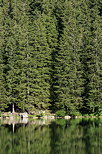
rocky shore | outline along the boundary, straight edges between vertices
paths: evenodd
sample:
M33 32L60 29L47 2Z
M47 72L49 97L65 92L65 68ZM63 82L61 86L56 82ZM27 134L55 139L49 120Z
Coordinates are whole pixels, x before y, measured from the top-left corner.
M52 113L48 114L44 113L46 112L42 113L42 112L38 114L29 114L26 112L21 113L13 112L15 113L7 112L2 112L0 115L0 119L11 119L9 120L16 119L28 119L26 118L31 119L53 119L51 120L56 119L61 119L62 118L67 120L68 119L76 118L74 119L79 118L102 118L102 116L97 116L99 117L95 116L87 116L89 115L85 116L68 116L70 115L62 116L56 116L56 114L50 114Z

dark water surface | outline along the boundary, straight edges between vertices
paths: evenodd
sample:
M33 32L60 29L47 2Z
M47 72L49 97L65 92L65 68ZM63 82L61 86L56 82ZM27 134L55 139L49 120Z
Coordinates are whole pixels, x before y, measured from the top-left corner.
M58 120L50 122L50 123L46 121L43 120L39 121L28 122L22 123L9 123L2 122L0 125L0 154L102 154L102 120L100 119L75 119L69 120L67 121L62 119L58 119Z

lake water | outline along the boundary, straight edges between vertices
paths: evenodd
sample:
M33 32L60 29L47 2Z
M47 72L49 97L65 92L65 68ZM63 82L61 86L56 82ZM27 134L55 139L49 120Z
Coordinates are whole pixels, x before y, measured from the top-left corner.
M102 120L100 119L75 119L69 120L57 119L57 120L49 122L50 121L41 120L37 120L30 122L19 123L15 122L9 122L2 121L0 125L0 154L102 154Z

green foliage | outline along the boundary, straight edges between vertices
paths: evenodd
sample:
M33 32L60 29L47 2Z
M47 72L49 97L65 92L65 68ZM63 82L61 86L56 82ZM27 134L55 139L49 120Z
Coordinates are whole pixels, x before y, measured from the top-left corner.
M33 119L33 118L37 116L35 115L33 115L29 114L28 117Z
M56 116L59 117L64 117L66 113L65 112L64 110L60 110L56 111Z
M56 66L56 73L55 75L57 79L56 81L55 90L55 94L59 95L58 96L56 102L56 108L65 108L66 111L72 109L70 108L74 108L78 109L81 108L82 102L83 84L83 75L82 77L83 72L80 60L80 56L81 50L82 40L80 40L81 34L80 30L79 32L80 26L79 24L79 28L78 30L76 18L77 14L78 13L79 14L78 10L76 9L70 1L66 1L63 5L63 3L62 1L63 8L64 6L63 15L60 20L62 20L63 27L63 31L61 31L61 33L59 41L59 50L57 55L56 56L56 61L57 59Z
M21 0L11 1L2 0L0 3L0 69L0 111L10 110L12 104L24 111L32 112L37 109L42 110L47 110L51 109L52 112L63 112L58 114L64 114L63 111L71 115L80 115L80 113L84 114L84 113L101 115L102 103L102 85L101 87L102 79L102 32L101 28L102 20L102 13L101 8L102 4L100 0L89 0L91 1L81 0L75 1L71 0L67 1L63 0L54 1L56 0L37 0L39 1L27 0L23 1Z
M66 120L64 119L56 119L56 124L61 126L64 127L65 127L66 123Z
M41 113L37 115L36 116L40 118L41 117L42 117L46 114Z
M80 112L76 111L71 111L69 115L74 116L82 116L82 114Z

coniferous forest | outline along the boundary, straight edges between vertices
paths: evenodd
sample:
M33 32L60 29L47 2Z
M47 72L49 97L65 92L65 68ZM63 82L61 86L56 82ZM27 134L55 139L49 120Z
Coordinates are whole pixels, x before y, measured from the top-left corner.
M24 111L30 111L35 109L44 110L50 110L54 112L61 110L71 115L75 113L90 114L102 113L102 1L100 0L0 0L0 111L8 111L11 105L13 104Z

